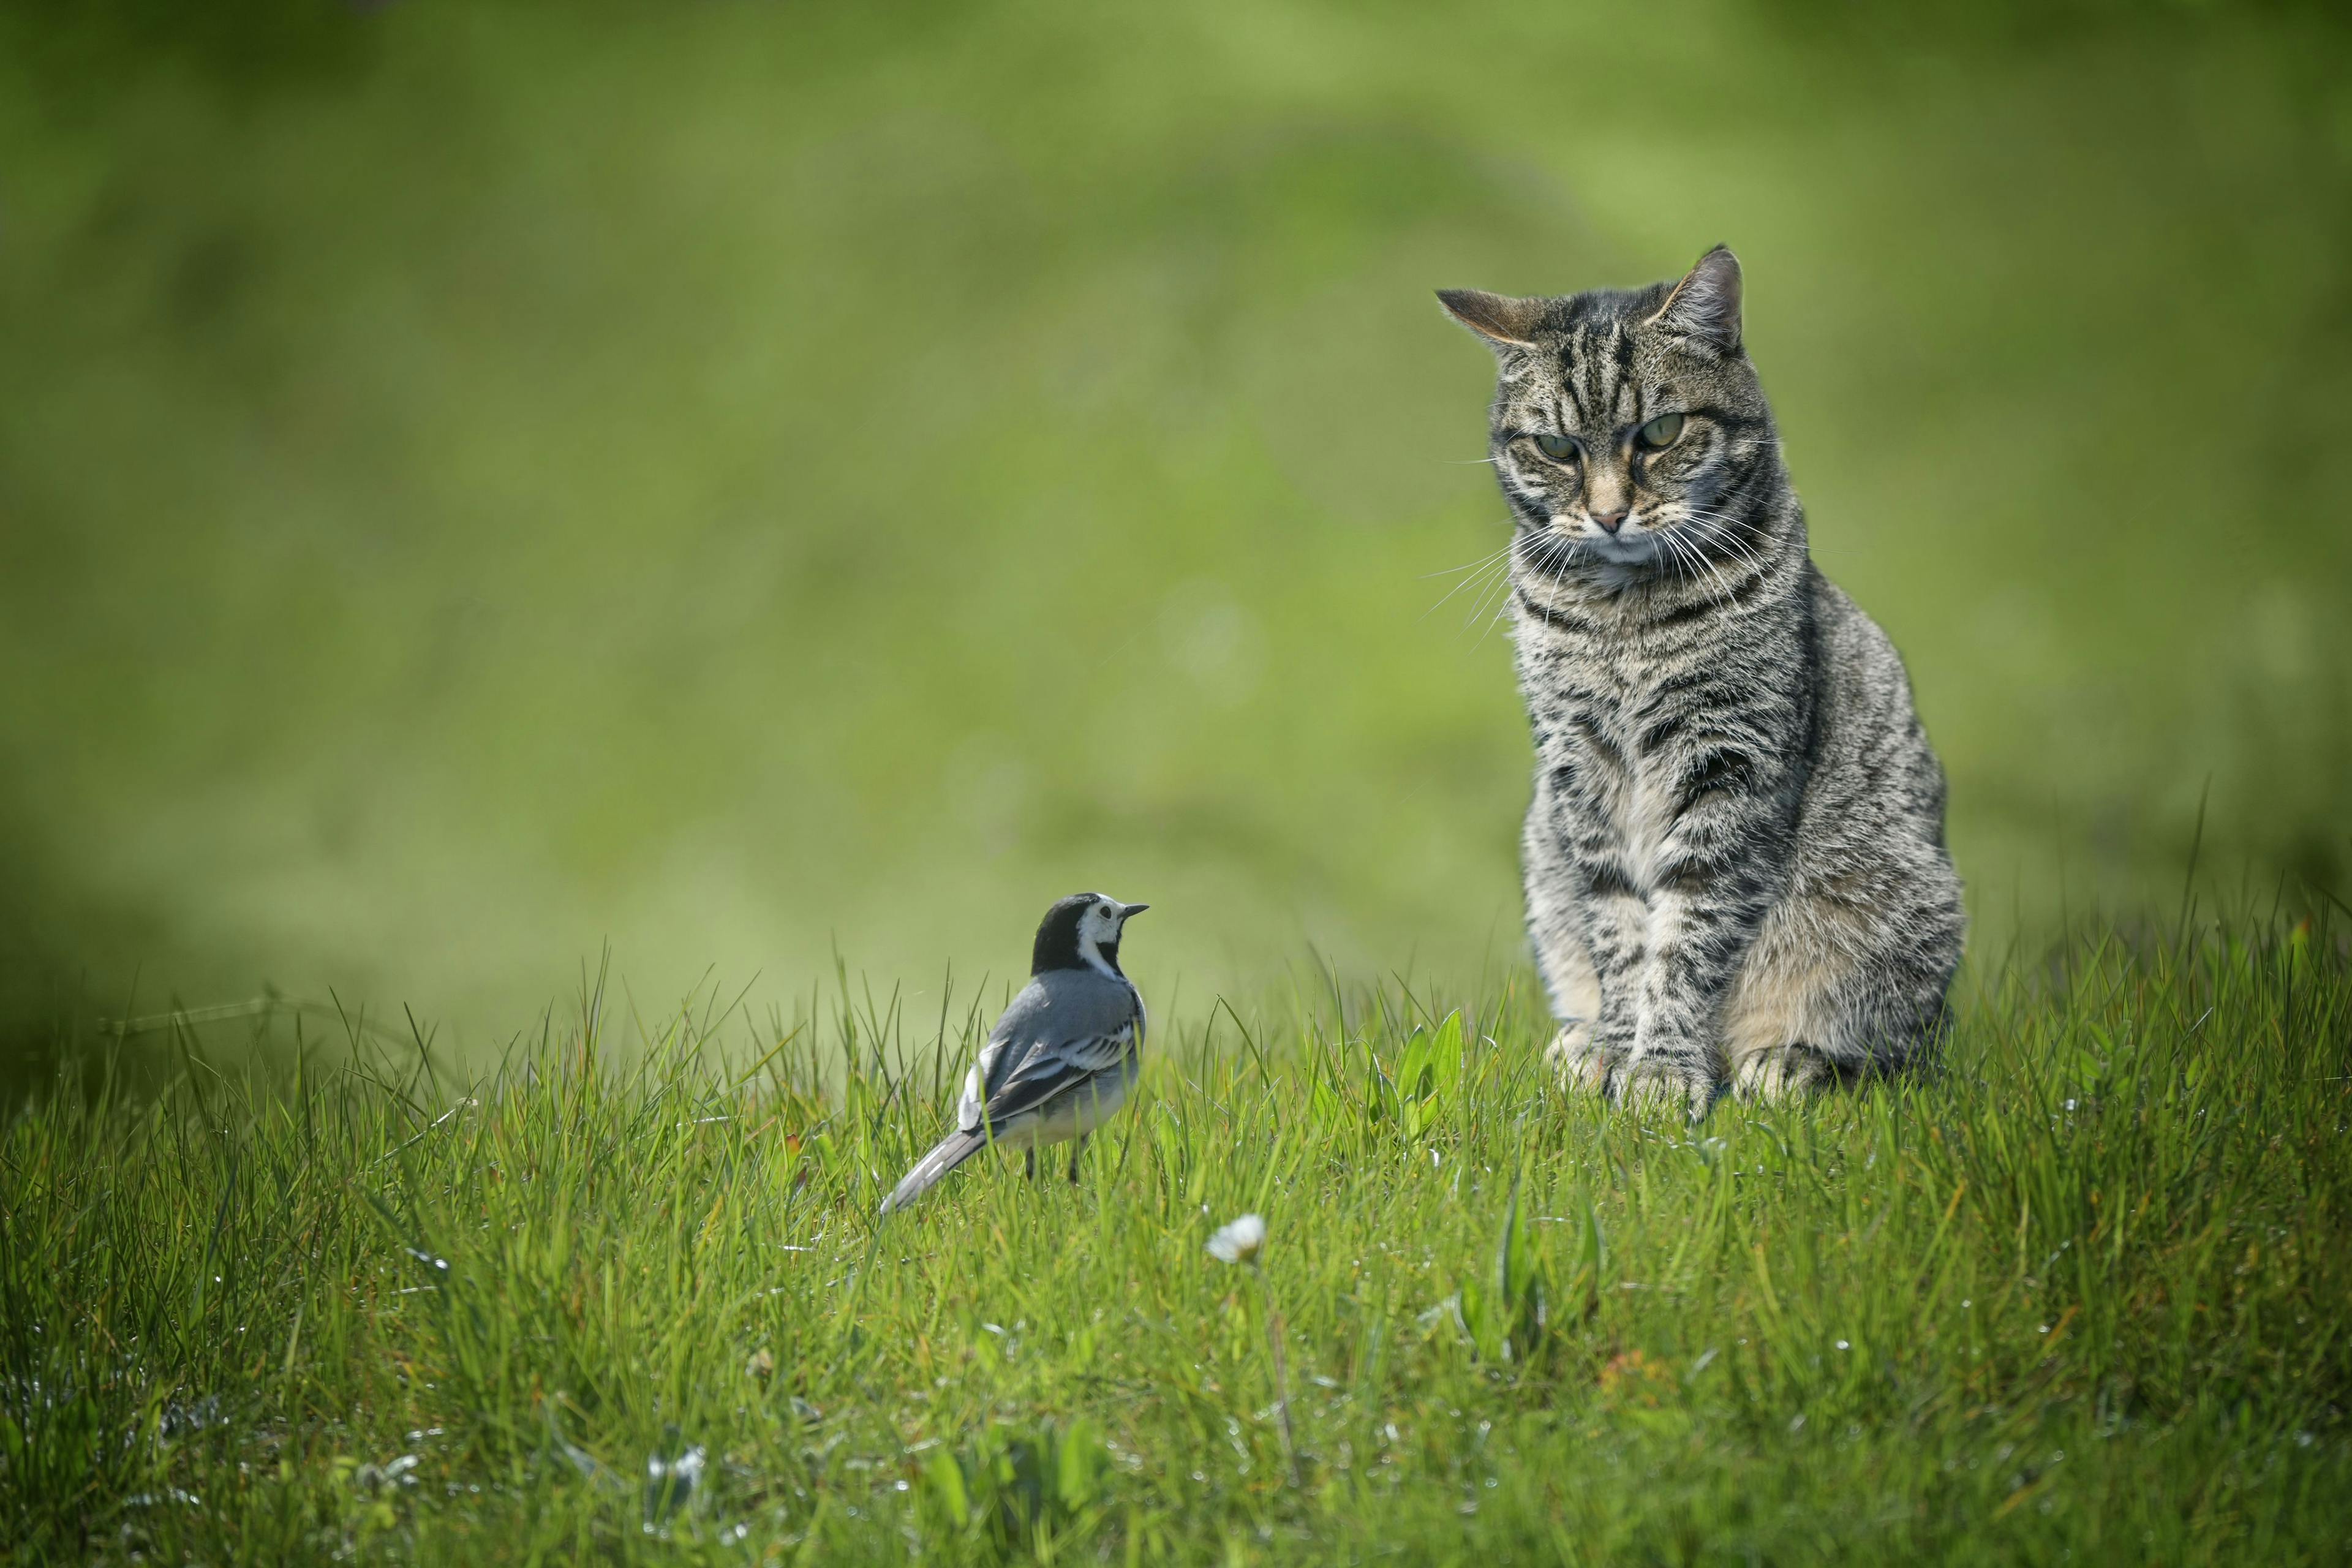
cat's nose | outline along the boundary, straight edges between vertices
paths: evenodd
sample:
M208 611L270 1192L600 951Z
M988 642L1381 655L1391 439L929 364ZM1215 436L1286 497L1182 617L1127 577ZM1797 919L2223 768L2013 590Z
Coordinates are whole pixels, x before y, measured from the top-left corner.
M1594 510L1591 515L1593 521L1606 533L1613 536L1619 531L1628 515L1628 509L1621 508L1613 510L1604 511Z

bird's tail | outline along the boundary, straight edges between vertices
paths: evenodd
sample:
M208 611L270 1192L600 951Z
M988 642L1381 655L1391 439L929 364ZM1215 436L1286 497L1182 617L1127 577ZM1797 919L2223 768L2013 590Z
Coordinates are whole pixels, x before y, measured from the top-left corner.
M880 1213L887 1215L909 1205L988 1143L984 1131L952 1132L928 1152L900 1181L882 1204Z

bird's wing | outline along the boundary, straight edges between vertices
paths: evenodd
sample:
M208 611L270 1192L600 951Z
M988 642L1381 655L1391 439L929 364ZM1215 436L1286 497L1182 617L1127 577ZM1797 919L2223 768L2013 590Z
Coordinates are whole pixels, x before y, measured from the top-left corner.
M1140 1012L1133 988L1103 976L1066 970L1041 976L1014 1001L998 1025L972 1073L984 1093L973 1122L998 1126L1043 1106L1076 1085L1115 1067L1139 1044ZM967 1105L973 1084L967 1081Z
M1008 1053L1017 1055L1003 1039L992 1039L982 1050L967 1074L957 1111L958 1130L968 1133L981 1130L985 1108L992 1084L1000 1083L1009 1071Z
M1052 997L1042 981L1033 978L999 1018L966 1077L958 1109L958 1128L966 1132L979 1131L987 1114L986 1108L1040 1038L1051 1035Z
M1061 1042L1033 1050L982 1110L983 1121L999 1129L1025 1114L1037 1111L1061 1095L1115 1068L1133 1048L1134 1032L1128 1028L1117 1034Z

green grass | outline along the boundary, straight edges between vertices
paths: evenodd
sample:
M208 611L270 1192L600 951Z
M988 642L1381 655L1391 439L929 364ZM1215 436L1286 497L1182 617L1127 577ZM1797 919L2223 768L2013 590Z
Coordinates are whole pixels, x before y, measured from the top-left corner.
M102 1052L13 1118L0 1144L0 1518L20 1560L277 1561L1092 1561L2340 1562L2352 1513L2352 970L2338 933L2304 922L2081 939L1970 988L1940 1079L1768 1111L1726 1102L1701 1129L1608 1114L1549 1086L1525 980L1501 977L1474 992L1325 986L1156 1039L1141 1101L1088 1152L1082 1184L1025 1184L1012 1160L969 1166L913 1213L877 1226L877 1199L938 1127L980 1006L922 1018L867 995L753 1030L716 1005L620 1027L600 997L472 1083L357 1020L289 1065L221 1070L181 1031L170 1080L135 1093ZM1213 1227L1251 1210L1269 1222L1262 1274L1208 1256Z

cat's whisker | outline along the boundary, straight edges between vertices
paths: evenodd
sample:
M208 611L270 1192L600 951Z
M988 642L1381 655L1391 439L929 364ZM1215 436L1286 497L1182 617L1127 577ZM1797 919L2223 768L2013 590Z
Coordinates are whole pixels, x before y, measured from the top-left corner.
M1710 599L1718 605L1729 604L1736 595L1736 586L1727 579L1719 563L1708 562L1705 569L1708 577L1715 585L1709 595Z
M1584 542L1581 539L1555 532L1547 532L1536 538L1535 542L1539 548L1564 559L1571 559L1580 552Z
M1658 530L1651 532L1656 553L1653 558L1665 569L1666 574L1678 580L1683 576L1679 541L1675 540L1671 531Z
M1488 565L1507 556L1513 546L1507 541L1504 545L1472 562L1460 566L1423 574L1423 581L1472 572Z
M1727 530L1745 526L1750 520L1731 514L1716 512L1698 509L1688 509L1685 515L1694 521L1704 521Z
M1707 528L1707 524L1694 524L1691 530L1699 539L1695 542L1715 545L1740 569L1761 569L1762 561L1734 538L1726 538ZM1712 569L1722 570L1722 561L1711 560L1706 564Z
M1511 567L1507 560L1496 559L1486 563L1477 574L1457 587L1456 594L1467 588L1473 592L1474 596L1463 624L1465 630L1476 621L1497 585L1508 583Z
M1423 614L1423 620L1460 594L1480 584L1490 572L1507 572L1511 544L1507 543L1484 557L1468 564L1444 572L1428 574L1424 579L1457 575L1462 578ZM1477 597L1483 599L1485 592L1481 589Z
M1518 544L1527 540L1529 554L1537 558L1532 563L1538 570L1555 542L1542 536L1525 536L1515 532L1509 560L1470 611L1470 618L1476 622L1499 613L1509 603L1513 588L1517 588L1517 570L1522 563Z
M1728 604L1736 595L1736 585L1726 577L1720 563L1701 558L1705 573L1716 586L1708 595L1717 605Z
M1704 569L1704 564L1688 541L1679 538L1674 530L1661 531L1658 535L1669 548L1671 563L1678 579L1696 582L1696 574L1685 570L1686 563Z
M1456 576L1462 579L1446 591L1446 597L1437 600L1437 605L1442 605L1468 585L1502 564L1506 564L1506 558L1499 551L1485 560L1478 560L1465 566L1455 566L1449 572L1433 572L1421 580L1424 583L1432 578Z
M1704 520L1727 528L1753 526L1755 520L1746 515L1685 505L1685 514L1694 520Z
M1747 566L1760 570L1763 564L1762 559L1751 545L1732 533L1728 525L1731 521L1723 515L1691 510L1685 512L1685 521L1705 539L1724 547L1734 554Z
M1715 584L1708 596L1717 603L1727 602L1733 590L1719 563L1701 545L1722 545L1751 565L1761 567L1760 563L1741 541L1732 536L1724 525L1700 509L1685 508L1680 515L1654 531L1675 578L1696 584L1703 577Z
M1437 610L1463 593L1473 589L1485 581L1490 573L1507 570L1507 566L1500 561L1489 561L1479 564L1455 584L1424 612L1424 616Z
M1472 645L1474 648L1482 646L1486 638L1497 625L1507 624L1510 597L1514 585L1507 577L1498 586L1500 590L1496 598L1492 609L1484 611L1480 620L1478 634Z
M1572 562L1578 552L1576 541L1553 534L1531 536L1527 564L1533 570L1554 574Z
M1507 622L1509 599L1516 586L1515 572L1523 563L1532 570L1550 570L1555 563L1565 559L1573 550L1575 542L1551 534L1515 533L1507 552L1510 559L1505 570L1482 595L1465 625L1481 624L1476 647L1496 625Z
M1510 588L1508 575L1503 575L1496 578L1483 590L1464 620L1463 626L1465 631L1488 620L1507 600Z
M1727 533L1714 535L1738 562L1741 569L1751 574L1759 574L1769 570L1769 563L1763 555L1750 544Z

